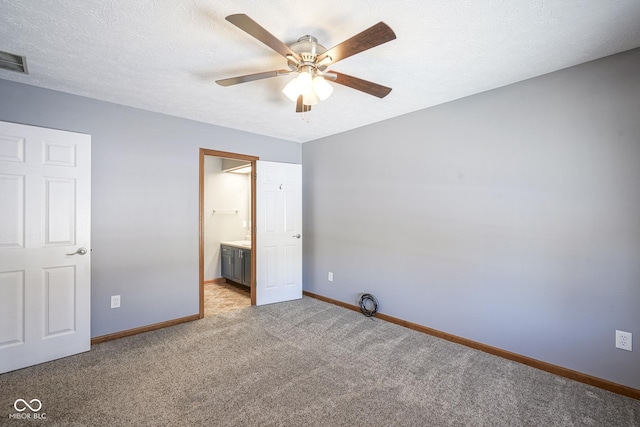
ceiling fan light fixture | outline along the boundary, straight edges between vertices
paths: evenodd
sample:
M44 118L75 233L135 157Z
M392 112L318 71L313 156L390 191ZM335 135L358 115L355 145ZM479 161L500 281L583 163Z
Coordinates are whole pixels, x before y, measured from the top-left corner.
M331 95L333 91L333 87L321 76L316 76L313 80L313 90L319 99L323 101L327 99Z
M292 102L296 102L299 95L305 95L313 91L313 77L309 72L305 71L301 71L298 75L288 83L282 91ZM310 99L315 99L315 103L317 103L317 97L315 92ZM316 104L311 104L305 103L308 105L314 105Z

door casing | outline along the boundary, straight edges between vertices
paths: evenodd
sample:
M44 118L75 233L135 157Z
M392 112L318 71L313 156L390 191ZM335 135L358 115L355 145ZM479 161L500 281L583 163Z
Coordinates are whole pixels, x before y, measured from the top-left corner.
M205 156L211 156L251 162L252 169L251 190L251 205L250 209L251 223L255 228L256 220L256 182L255 178L256 162L260 158L256 156L200 148L199 153L199 317L204 319L204 220L205 216L204 209L204 164ZM251 256L251 277L250 292L252 305L256 305L256 291L255 287L256 279L256 256ZM251 237L252 248L256 248L255 233L252 229Z

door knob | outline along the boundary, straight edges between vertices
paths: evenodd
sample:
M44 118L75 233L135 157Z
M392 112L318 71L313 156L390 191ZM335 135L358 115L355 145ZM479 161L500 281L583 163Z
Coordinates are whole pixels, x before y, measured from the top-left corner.
M83 247L79 247L76 252L72 253L71 253L65 254L69 256L70 256L78 254L80 255L84 255L87 253L87 249Z
M291 237L293 237L299 239L301 238L301 235L299 234L297 234Z

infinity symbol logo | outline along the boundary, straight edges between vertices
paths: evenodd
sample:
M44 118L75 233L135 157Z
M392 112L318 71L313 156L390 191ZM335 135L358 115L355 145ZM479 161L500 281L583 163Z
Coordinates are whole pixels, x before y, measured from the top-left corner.
M28 407L32 412L38 412L42 408L42 404L40 400L36 399L32 399L29 403L23 399L17 399L14 403L14 407L16 411L21 412L25 411ZM20 409L18 403L22 403L24 405ZM34 404L34 402L36 403L33 407L29 404ZM37 408L35 407L37 404Z

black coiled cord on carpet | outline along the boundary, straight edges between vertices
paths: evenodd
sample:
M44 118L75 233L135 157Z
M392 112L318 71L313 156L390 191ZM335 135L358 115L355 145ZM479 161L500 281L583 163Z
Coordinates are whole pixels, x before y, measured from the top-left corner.
M373 317L377 313L378 309L378 302L376 298L370 294L363 294L360 299L359 304L360 309L363 314L367 317Z

